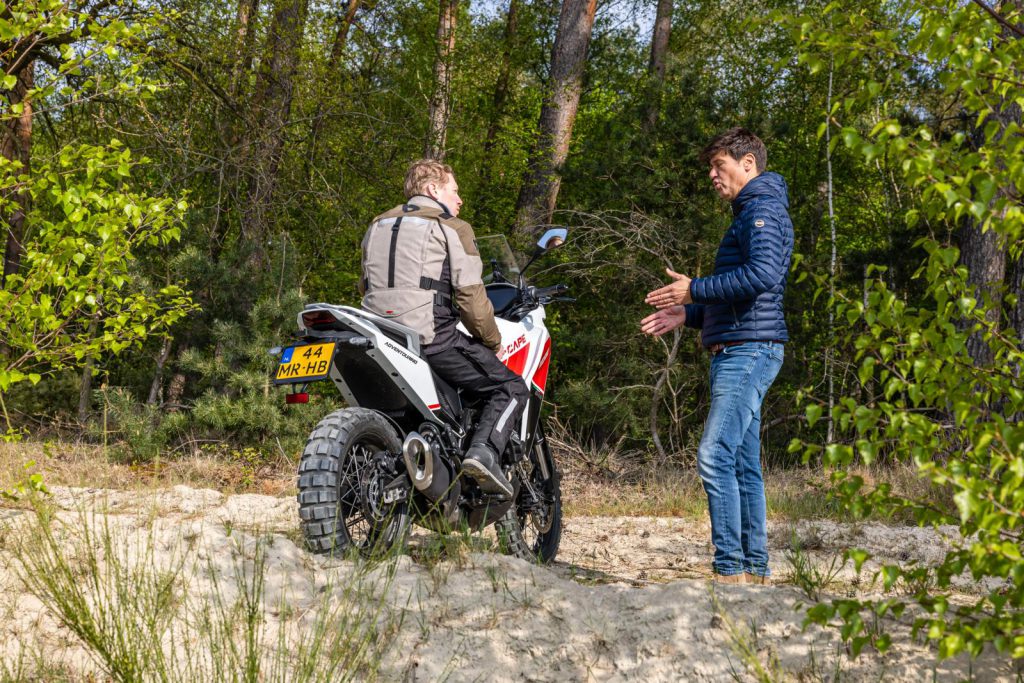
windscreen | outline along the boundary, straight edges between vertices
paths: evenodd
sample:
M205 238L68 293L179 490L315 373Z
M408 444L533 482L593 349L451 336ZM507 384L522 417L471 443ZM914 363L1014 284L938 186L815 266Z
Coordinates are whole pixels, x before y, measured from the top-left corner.
M488 283L502 280L495 280L494 275L495 269L503 275L504 280L514 283L518 281L520 268L504 235L479 236L476 240L483 264L483 282Z

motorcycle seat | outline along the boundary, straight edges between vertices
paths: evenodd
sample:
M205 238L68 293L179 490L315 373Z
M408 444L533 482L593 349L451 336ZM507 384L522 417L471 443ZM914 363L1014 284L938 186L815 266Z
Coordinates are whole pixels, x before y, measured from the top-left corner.
M373 316L372 322L388 337L408 350L418 357L422 357L419 338L419 333L411 328L383 317L372 314L367 314Z
M411 328L384 317L363 309L346 306L334 306L323 304L311 304L304 308L308 309L316 307L325 308L333 308L358 317L377 327L388 338L404 347L418 357L422 358L419 333Z

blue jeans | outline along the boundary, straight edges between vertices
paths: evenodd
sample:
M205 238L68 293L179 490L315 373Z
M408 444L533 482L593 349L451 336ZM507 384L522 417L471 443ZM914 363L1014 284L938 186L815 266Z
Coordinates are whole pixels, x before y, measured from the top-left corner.
M760 460L761 404L783 363L783 344L772 342L749 342L726 347L712 358L710 375L711 385L711 406L698 452L698 470L708 498L712 538L715 549L713 569L717 574L732 575L747 572L760 576L769 576L767 540L766 503Z

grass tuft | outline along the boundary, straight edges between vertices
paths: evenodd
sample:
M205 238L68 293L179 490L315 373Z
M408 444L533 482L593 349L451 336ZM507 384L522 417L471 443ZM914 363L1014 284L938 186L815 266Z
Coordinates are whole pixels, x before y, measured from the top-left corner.
M802 540L794 531L791 537L790 546L786 551L784 557L791 570L789 581L798 588L812 601L819 602L827 590L836 583L846 563L841 556L833 554L827 565L817 561L808 552L821 545L820 539L813 534L806 540Z
M204 544L180 535L172 540L150 528L141 530L114 517L81 512L59 516L43 499L33 498L31 511L19 522L18 537L12 548L16 577L74 637L101 673L116 681L336 681L376 679L382 654L397 632L400 622L384 600L395 573L386 566L343 563L337 571L320 568L313 570L328 579L318 590L270 592L268 558L276 540L263 535L207 533ZM13 680L43 676L39 662L23 656L11 667L0 668L0 676ZM306 576L276 577L277 586L310 579ZM39 645L21 644L24 653Z

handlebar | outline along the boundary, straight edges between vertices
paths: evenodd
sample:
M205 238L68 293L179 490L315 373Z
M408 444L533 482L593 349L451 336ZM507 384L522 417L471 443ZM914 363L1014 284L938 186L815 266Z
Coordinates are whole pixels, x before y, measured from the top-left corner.
M538 299L545 299L557 296L565 293L569 291L568 285L560 284L559 284L548 287L538 288L534 288L533 295Z
M517 301L512 307L504 312L502 316L513 321L517 321L540 305L544 306L556 302L575 302L574 298L557 296L569 291L569 287L563 284L558 284L547 287L539 287L528 286L520 289Z

